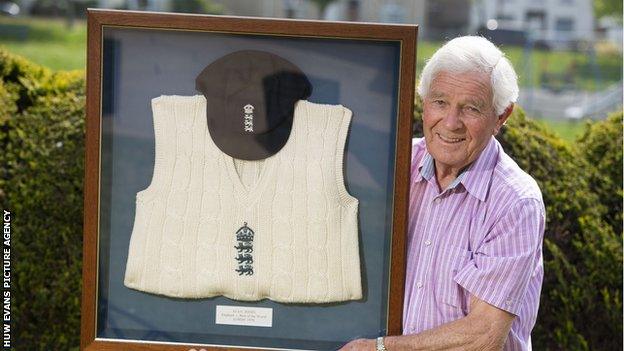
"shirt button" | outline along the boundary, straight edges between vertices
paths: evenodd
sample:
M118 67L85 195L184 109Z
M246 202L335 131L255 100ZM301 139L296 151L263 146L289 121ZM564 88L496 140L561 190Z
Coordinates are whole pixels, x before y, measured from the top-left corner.
M434 203L438 204L440 202L440 198L435 198L434 201Z
M431 245L431 241L430 240L426 240L425 243L426 247L427 246Z
M512 304L512 300L510 299L509 299L505 301L506 305L510 306Z
M422 282L417 282L416 286L417 286L418 289L422 288L423 286Z

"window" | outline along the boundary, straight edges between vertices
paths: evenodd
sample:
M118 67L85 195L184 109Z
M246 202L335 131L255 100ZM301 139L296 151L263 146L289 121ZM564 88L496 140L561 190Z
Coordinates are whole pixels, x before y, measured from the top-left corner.
M525 21L528 25L528 27L537 30L545 30L546 28L546 20L544 12L540 11L527 11L525 14Z
M556 21L555 26L555 30L561 32L569 32L574 30L574 20L570 18L558 18Z

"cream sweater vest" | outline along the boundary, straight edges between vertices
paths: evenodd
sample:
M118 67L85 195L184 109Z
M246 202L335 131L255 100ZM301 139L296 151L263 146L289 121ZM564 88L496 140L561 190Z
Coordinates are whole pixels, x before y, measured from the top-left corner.
M343 153L352 111L340 105L319 104L301 100L296 103L292 130L286 145L275 155L260 161L237 160L220 151L211 138L206 123L206 100L202 95L192 96L160 96L152 100L155 135L155 164L151 185L136 195L136 214L130 242L124 284L128 287L147 292L182 298L198 298L222 295L237 300L258 300L266 298L279 302L302 303L322 303L362 298L357 223L358 200L347 193L343 178Z

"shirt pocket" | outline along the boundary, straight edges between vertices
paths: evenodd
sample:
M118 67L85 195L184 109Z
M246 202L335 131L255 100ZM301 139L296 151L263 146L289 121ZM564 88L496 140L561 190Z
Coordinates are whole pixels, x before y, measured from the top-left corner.
M460 309L466 313L467 307L466 295L463 288L459 284L455 282L454 278L462 268L468 264L472 256L472 252L464 248L448 245L443 245L438 252L437 262L438 272L434 285L435 289L436 300L444 304Z

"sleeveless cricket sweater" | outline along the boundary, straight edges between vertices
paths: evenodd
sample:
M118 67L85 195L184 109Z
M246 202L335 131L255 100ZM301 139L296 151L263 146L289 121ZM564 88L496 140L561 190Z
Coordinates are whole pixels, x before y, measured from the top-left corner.
M127 287L146 292L181 298L202 298L222 295L233 299L251 301L267 298L278 302L299 303L323 303L358 299L362 298L357 222L358 200L347 193L343 178L343 154L352 112L341 105L316 104L302 99L296 103L291 133L285 146L273 156L257 161L237 160L225 154L213 143L206 122L206 100L202 95L192 96L161 96L151 100L155 135L155 164L150 186L136 194L136 213L130 242L124 282Z

